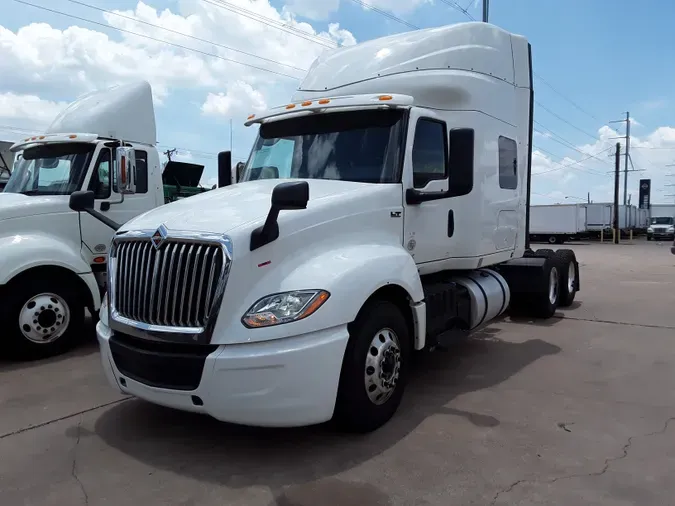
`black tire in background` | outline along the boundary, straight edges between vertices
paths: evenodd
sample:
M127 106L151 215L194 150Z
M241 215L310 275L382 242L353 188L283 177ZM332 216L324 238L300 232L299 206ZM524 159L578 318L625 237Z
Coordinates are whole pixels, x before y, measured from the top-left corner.
M399 308L389 301L374 300L363 307L355 320L349 326L350 338L344 355L335 410L333 419L341 430L360 433L370 432L384 425L395 413L401 401L407 380L411 350L411 340L407 323ZM398 373L388 397L382 399L382 404L377 404L370 398L378 392L375 383L381 383L374 366L376 360L388 352L385 363L379 367L383 372L389 365L389 360L398 361L393 367ZM391 343L396 340L395 348Z
M558 305L561 307L569 307L573 302L579 287L578 282L578 278L579 268L574 251L567 249L561 249L554 252L557 258L560 266L560 288L559 301Z
M537 249L535 253L536 256L541 257L547 257L555 255L555 251L551 249L543 248L541 249Z
M12 358L31 360L55 356L69 350L81 339L83 332L85 305L77 288L70 280L60 277L50 278L32 277L23 279L19 282L8 285L4 304L0 308L0 355Z
M540 274L540 278L536 281L537 285L537 289L532 295L531 299L533 316L538 318L547 319L553 316L558 307L559 295L560 269L558 259L555 255L547 257Z

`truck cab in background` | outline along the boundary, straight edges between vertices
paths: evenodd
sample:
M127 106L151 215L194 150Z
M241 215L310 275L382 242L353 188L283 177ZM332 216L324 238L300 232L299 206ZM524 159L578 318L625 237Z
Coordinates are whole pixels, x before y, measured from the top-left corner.
M11 170L13 165L14 155L10 150L10 148L14 143L11 141L4 141L0 140L0 192L2 192L8 181L11 174Z
M647 241L656 240L675 240L675 218L672 216L652 216L650 219L649 225L647 229Z
M165 203L165 189L156 142L156 127L151 88L147 82L137 82L87 94L69 105L53 122L44 134L28 137L14 144L10 149L15 156L11 175L0 197L0 354L33 358L55 355L71 347L80 336L86 308L97 316L106 281L109 247L115 224L123 223ZM94 198L94 210L108 220L107 225L89 214L73 212L69 207L70 194L81 190L92 191Z

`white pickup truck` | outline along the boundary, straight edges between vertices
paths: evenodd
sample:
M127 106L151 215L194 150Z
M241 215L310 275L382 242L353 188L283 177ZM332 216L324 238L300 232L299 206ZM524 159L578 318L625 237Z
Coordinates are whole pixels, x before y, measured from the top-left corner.
M156 142L155 116L150 85L146 82L138 82L87 94L68 106L54 121L44 134L27 137L11 146L11 151L16 155L11 176L0 197L0 354L32 358L55 355L73 346L81 336L85 308L97 315L105 285L109 248L113 232L110 223L127 221L165 203L165 190ZM76 213L68 208L69 196L77 190L92 190L95 209L109 220L107 226L89 215ZM118 148L133 148L134 157L130 159L131 172L126 173L127 180L120 180L115 169ZM174 175L180 170L180 163L171 162ZM124 190L131 182L134 186L133 194Z
M579 288L578 263L572 250L534 252L528 246L533 98L531 49L526 39L486 23L468 23L404 33L335 50L318 58L290 103L249 117L246 124L259 124L258 136L239 183L155 209L122 225L112 240L108 287L97 326L103 368L111 384L121 391L161 405L207 414L224 421L261 426L302 426L334 419L346 430L371 431L387 422L399 407L409 375L413 352L448 345L500 316L510 305L537 317L550 318L558 307L571 305ZM93 197L89 191L72 195L71 208L90 213Z

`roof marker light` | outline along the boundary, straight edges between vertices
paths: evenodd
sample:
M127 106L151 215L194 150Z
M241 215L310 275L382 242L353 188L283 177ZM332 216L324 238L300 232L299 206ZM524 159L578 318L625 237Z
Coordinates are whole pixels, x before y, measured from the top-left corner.
M288 104L285 108L288 110L293 109L297 106L294 104Z
M386 101L391 100L394 98L390 95L382 95L377 98L381 101Z
M326 104L330 103L330 99L322 99L318 101L318 103L323 105Z
M312 101L306 101L301 103L302 106L308 106L312 105Z
M247 120L250 120L255 118L255 114L252 114L248 116Z
M77 135L73 134L72 134L68 136L71 139L73 139L77 138Z

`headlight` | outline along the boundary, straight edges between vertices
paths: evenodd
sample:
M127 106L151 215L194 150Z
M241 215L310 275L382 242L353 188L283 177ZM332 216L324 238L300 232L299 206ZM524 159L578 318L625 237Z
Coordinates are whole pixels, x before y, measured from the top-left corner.
M668 232L675 232L675 228L674 226L670 226L668 229Z
M258 328L287 323L300 320L309 316L319 309L329 299L330 295L326 290L299 290L269 295L262 298L252 305L242 318L242 323L248 328Z
M649 233L653 233L653 229L652 227L648 227L647 232Z
M108 326L108 296L106 291L102 299L101 306L99 312L99 319L103 325Z

